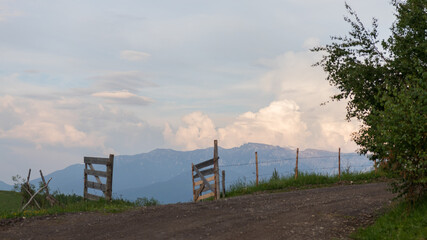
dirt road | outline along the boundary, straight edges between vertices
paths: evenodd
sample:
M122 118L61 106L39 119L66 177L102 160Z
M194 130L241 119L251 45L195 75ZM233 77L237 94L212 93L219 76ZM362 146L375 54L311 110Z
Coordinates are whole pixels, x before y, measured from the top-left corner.
M387 189L387 183L373 183L362 185L346 185L282 193L250 195L220 200L215 202L191 203L146 207L120 213L111 214L97 213L78 213L40 219L27 219L23 221L0 227L0 239L330 239L334 238L345 239L355 228L369 224L381 208L389 204L393 196Z

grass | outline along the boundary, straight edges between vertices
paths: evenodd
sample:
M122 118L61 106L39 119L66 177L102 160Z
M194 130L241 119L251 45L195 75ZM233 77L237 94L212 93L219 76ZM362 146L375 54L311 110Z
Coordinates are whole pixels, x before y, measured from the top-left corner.
M393 240L391 239L413 239L420 240L427 239L427 196L413 205L410 205L406 202L402 202L393 207L385 214L378 218L374 224L368 227L360 229L350 237L360 240L381 239Z
M46 203L41 203L43 208L39 209L34 206L23 211L20 210L22 196L17 192L9 192L5 191L0 193L0 203L2 204L0 210L0 219L5 219L23 217L27 217L62 214L65 213L94 211L107 213L118 212L137 207L144 206L151 206L159 204L158 200L145 198L139 198L134 202L122 199L114 199L110 202L101 199L98 201L90 201L84 200L82 196L75 195L55 194L54 197L61 204L51 207Z
M17 209L20 207L22 199L22 197L19 193L12 191L0 191L0 200L1 198L0 205L0 211L12 210Z
M372 172L343 172L340 179L337 175L325 175L313 173L298 173L298 178L296 179L292 176L280 176L275 172L270 179L266 179L260 180L257 187L254 181L247 183L244 181L238 181L230 186L229 191L226 192L226 197L231 197L265 191L285 191L299 189L315 188L320 187L330 186L337 183L353 183L355 184L372 182L382 180L385 178L385 174Z

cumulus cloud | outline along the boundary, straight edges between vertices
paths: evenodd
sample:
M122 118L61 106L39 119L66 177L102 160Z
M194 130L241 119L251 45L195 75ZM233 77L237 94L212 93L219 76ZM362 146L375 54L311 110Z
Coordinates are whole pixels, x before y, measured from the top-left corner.
M31 101L10 96L0 97L0 114L7 113L10 115L5 119L16 121L12 124L5 124L2 120L0 128L0 138L24 140L35 143L39 148L43 145L61 145L71 147L81 146L90 147L97 147L102 146L103 140L99 137L92 134L88 134L77 129L72 123L72 119L66 112L62 112L54 109L51 103Z
M306 50L299 52L290 51L271 59L261 59L257 62L267 68L266 72L259 77L258 84L265 93L273 95L276 100L255 112L245 112L221 128L216 128L214 122L206 115L199 112L188 115L183 118L183 126L179 126L175 133L169 125L165 127L164 136L172 145L181 147L185 149L192 149L210 146L212 139L216 138L220 140L223 147L235 147L247 142L257 142L275 145L305 148L316 148L330 150L340 147L345 151L353 151L358 147L351 141L351 134L357 130L359 125L358 121L346 122L345 117L345 109L346 101L329 103L325 106L320 105L329 100L336 90L325 80L326 76L321 68L312 67L313 63L320 58L320 54ZM303 44L306 49L318 44L318 40L314 38L309 38Z
M101 92L93 93L92 96L99 97L109 100L110 102L123 104L140 105L147 105L153 101L149 98L143 96L139 96L135 94L125 90L123 91Z
M179 127L175 134L169 125L165 125L164 136L166 140L175 145L180 146L188 150L209 146L213 139L220 139L222 147L234 147L249 142L256 142L276 145L289 146L297 146L304 143L304 141L309 135L306 124L301 120L301 113L295 102L287 100L273 101L269 106L261 109L257 112L247 112L237 117L234 122L222 128L216 128L212 120L206 115L200 112L195 112L183 117L182 121L184 126Z
M125 60L132 61L138 61L147 60L151 55L145 52L129 50L124 50L120 52L120 58Z

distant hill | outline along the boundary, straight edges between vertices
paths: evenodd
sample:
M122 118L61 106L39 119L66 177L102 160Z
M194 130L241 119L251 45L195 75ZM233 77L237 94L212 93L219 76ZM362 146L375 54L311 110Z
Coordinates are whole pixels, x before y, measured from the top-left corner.
M167 149L157 149L150 152L130 156L124 155L115 157L113 176L113 196L134 200L139 197L153 197L164 203L169 203L191 201L192 197L191 163L197 163L213 158L213 147L191 151L178 151ZM254 143L249 143L238 147L229 149L219 148L219 159L220 170L226 170L226 187L238 181L253 181L255 177L255 151L258 151L260 178L269 178L275 168L282 175L290 175L294 173L296 153L293 149ZM299 171L306 172L317 172L325 174L332 174L337 172L338 160L338 153L312 149L308 149L299 152ZM83 190L83 164L75 164L46 176L46 178L53 178L50 184L52 190L58 190L63 193L75 193L82 196ZM368 159L355 153L341 154L341 161L342 171L348 168L352 171L367 171L372 165ZM36 183L41 180L37 179L31 182Z
M13 189L13 186L5 183L2 181L0 181L0 190L3 190L8 191Z

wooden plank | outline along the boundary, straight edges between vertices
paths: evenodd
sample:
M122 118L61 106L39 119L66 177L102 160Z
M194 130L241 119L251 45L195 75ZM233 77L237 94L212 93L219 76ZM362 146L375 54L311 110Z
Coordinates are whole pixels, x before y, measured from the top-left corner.
M211 177L205 179L209 182L212 181L215 179L215 176L211 176ZM203 183L203 180L202 180L195 182L194 185L197 186Z
M199 187L199 189L196 189L196 192L199 191L199 196L200 194L200 193L205 192L212 191L210 189L205 187L201 192ZM211 187L213 187L213 184L211 184ZM206 186L204 185L203 185L201 186Z
M200 195L203 191L204 189L205 191L205 185L200 185L200 188L196 190L195 191L195 195L194 200L196 203Z
M102 177L107 177L107 173L102 171L93 170L85 169L85 173L89 175L97 176Z
M214 168L209 168L211 169L207 169L199 172L204 176L208 176L206 175L214 174ZM200 177L199 176L199 175L197 172L194 176L194 178Z
M212 159L205 161L195 165L198 169L201 169L209 166L214 164L214 160L212 157Z
M97 189L102 191L106 191L107 187L105 184L96 183L91 181L87 181L87 187L90 188Z
M94 200L96 201L102 198L102 197L92 194L88 193L86 193L85 199Z
M95 180L96 179L98 183L102 184L102 183L99 177L97 176L95 176ZM90 170L95 171L95 170L92 164L87 164L90 168Z
M105 158L93 157L84 157L84 163L98 164L107 165L107 164L109 160L109 158Z
M200 171L195 167L194 168L194 169L203 181L205 185L205 187L207 187L212 191L214 192L216 190L214 190L206 179Z
M206 194L199 197L198 200L199 201L210 197L214 197L215 196L215 192L211 192L211 193Z

